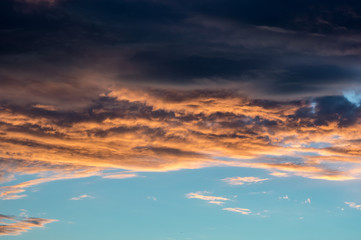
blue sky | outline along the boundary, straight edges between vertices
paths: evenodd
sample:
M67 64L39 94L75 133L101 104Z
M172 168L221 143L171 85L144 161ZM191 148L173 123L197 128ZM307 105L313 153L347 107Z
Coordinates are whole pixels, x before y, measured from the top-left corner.
M361 93L360 67L361 57L361 3L353 0L306 0L280 1L258 0L85 0L0 0L0 238L5 239L71 239L183 240L208 239L288 239L359 239L361 208Z
M316 180L294 177L286 179L270 176L265 171L243 168L207 168L199 170L186 170L164 173L140 173L140 177L125 179L102 179L95 177L76 180L67 180L42 184L32 188L27 198L9 201L2 201L2 209L6 209L3 214L21 213L44 218L57 218L57 222L50 223L44 228L34 229L20 236L5 236L4 239L97 239L106 237L108 239L203 239L238 239L242 237L249 239L290 239L318 239L322 238L335 239L344 238L357 240L361 230L356 226L361 217L361 212L348 206L345 202L360 202L361 194L358 188L359 181L340 182L330 183L324 180ZM270 179L259 183L247 183L238 186L226 184L222 179L235 176L253 176ZM187 199L186 194L201 191L203 195L224 197L231 199L220 206L201 199ZM221 210L225 208L246 208L252 211L249 215ZM80 200L70 200L72 197L86 195L91 196Z

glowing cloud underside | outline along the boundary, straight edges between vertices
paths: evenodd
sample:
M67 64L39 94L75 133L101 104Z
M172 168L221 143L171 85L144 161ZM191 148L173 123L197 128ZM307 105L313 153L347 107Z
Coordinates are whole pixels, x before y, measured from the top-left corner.
M147 171L160 172L218 166L229 166L265 169L275 176L301 176L309 178L329 180L346 180L360 178L361 143L359 135L360 123L360 108L341 97L283 102L250 99L235 91L225 90L185 90L146 88L116 88L99 96L96 100L84 107L71 109L67 106L47 106L43 104L24 105L20 104L2 104L0 110L0 164L2 171L0 175L3 182L10 181L13 174L42 174L41 178L16 185L0 187L2 199L13 199L26 196L24 189L42 183L56 180L94 176L117 179L136 177L135 171ZM228 179L230 184L263 181L268 179ZM102 172L110 169L120 169L129 170L134 173L104 174ZM332 110L334 100L341 101L344 106ZM347 113L338 111L347 109Z

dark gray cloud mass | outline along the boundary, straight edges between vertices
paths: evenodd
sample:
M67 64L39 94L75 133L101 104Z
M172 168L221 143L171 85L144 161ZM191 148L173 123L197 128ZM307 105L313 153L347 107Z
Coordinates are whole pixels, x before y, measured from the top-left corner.
M254 1L159 1L89 0L37 1L3 0L0 4L0 72L2 89L8 87L12 82L16 81L31 85L46 82L62 82L72 86L76 85L74 78L90 69L102 76L109 74L113 81L130 84L164 85L179 86L233 86L266 96L301 95L322 95L337 94L359 84L359 80L361 4L356 1L266 1L262 0ZM87 99L84 93L75 92L78 86L73 88L67 87L66 94L81 95L81 100ZM38 98L47 93L39 93Z

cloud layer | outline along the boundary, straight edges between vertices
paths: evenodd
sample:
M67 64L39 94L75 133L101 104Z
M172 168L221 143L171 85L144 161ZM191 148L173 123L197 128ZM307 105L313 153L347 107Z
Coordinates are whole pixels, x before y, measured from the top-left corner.
M264 169L274 176L284 177L295 176L328 180L349 180L360 178L360 139L359 135L361 110L359 100L360 25L361 5L352 1L305 1L297 1L290 5L261 0L253 1L194 1L187 3L176 1L133 1L105 0L30 1L4 0L0 2L0 80L0 180L5 183L13 181L18 174L34 174L35 179L22 183L1 186L0 198L9 200L25 197L27 188L51 181L94 176L117 179L133 177L140 171L160 172L218 166L246 167ZM105 173L106 170L131 170L131 172ZM238 179L239 185L252 179Z
M21 104L8 102L1 105L0 140L0 162L3 170L0 175L5 182L12 179L13 174L30 174L41 173L43 177L13 186L1 187L3 199L18 198L23 196L24 189L41 183L63 179L99 176L106 178L123 178L136 177L135 171L170 171L182 169L193 169L214 166L227 166L257 168L268 170L273 176L301 176L310 178L332 180L346 180L360 178L360 141L359 136L361 108L350 102L344 96L330 96L290 101L274 101L248 98L235 90L215 90L199 89L187 90L156 88L123 88L114 88L107 93L101 94L90 104L83 108L76 107L72 110L58 105ZM241 178L226 180L230 183L256 182L267 179ZM125 169L133 172L102 173L108 169Z

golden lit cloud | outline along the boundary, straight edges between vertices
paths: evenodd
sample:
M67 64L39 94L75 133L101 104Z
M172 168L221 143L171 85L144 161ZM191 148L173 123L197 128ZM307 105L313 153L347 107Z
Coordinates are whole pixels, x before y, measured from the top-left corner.
M244 215L248 215L252 213L251 210L243 208L223 208L223 210L228 211L239 213L243 214Z
M11 216L3 215L0 214L0 235L19 235L33 228L43 228L46 224L57 221L58 220L51 219L47 219L30 217L16 218Z
M147 88L113 87L90 100L90 96L100 90L82 94L83 102L74 97L75 101L80 103L71 108L69 101L63 104L59 99L45 102L41 101L25 105L20 102L0 105L0 166L4 169L0 174L1 182L11 181L16 174L37 174L38 178L19 184L1 187L1 199L13 199L25 197L22 190L46 182L64 179L95 176L118 179L136 177L138 172L146 171L160 172L221 166L256 168L268 170L270 175L282 177L295 176L317 179L340 181L356 179L360 178L361 161L359 131L361 124L355 109L351 108L349 113L326 111L313 112L310 103L307 99L288 102L279 102L264 100L250 99L235 90L190 90ZM224 179L230 184L237 185L268 180L249 177L243 177ZM44 86L44 91L48 88L52 91L68 91L69 83L62 86ZM104 173L108 170L122 170L118 173Z

